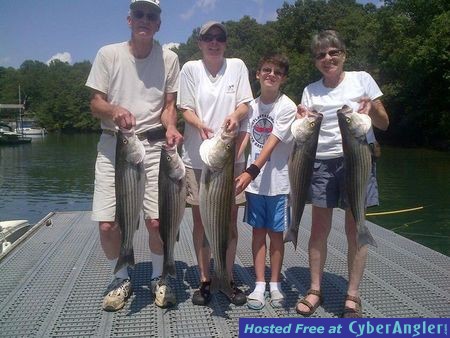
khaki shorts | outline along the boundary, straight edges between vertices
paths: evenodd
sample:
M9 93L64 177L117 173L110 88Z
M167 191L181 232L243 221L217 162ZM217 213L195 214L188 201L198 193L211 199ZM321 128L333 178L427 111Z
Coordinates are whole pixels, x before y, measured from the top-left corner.
M200 169L194 169L186 166L186 188L187 196L186 200L188 204L195 205L199 205L199 187L201 174L202 170ZM235 177L239 176L243 172L245 168L245 163L235 163L234 174ZM240 204L245 203L246 199L245 198L245 193L241 192L235 199L235 204L239 205Z
M92 221L115 222L115 211L116 207L115 194L115 169L114 171L115 162L116 136L104 133L101 134L97 149L98 153L95 168L95 178L92 217ZM146 176L147 176L143 207L144 219L155 219L159 218L158 201L158 181L161 147L165 141L160 141L150 142L145 139L141 141L144 145L146 152L144 161Z

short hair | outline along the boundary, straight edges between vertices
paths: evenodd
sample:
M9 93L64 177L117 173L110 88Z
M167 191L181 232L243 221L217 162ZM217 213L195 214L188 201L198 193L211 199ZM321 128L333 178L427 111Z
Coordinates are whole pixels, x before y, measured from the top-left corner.
M334 47L340 50L346 54L346 47L344 42L337 31L329 29L330 30L325 30L318 33L313 36L311 46L311 53L313 58L317 52L322 49L325 49L330 47Z
M284 71L284 75L288 76L289 66L289 61L287 57L285 55L281 54L270 54L262 57L259 62L258 66L258 70L261 70L263 64L267 63L271 63L283 69Z

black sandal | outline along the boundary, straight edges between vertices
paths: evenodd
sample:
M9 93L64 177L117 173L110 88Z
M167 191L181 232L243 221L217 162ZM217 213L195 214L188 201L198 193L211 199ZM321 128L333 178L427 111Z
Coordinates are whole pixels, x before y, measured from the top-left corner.
M362 310L361 299L358 297L347 295L346 297L346 301L348 300L353 302L356 304L355 308L350 308L346 306L345 305L344 312L341 318L362 318Z
M306 317L308 317L312 315L323 302L323 299L320 291L319 290L309 289L305 297L298 301L296 305L296 312ZM308 295L310 295L311 294L317 296L318 296L319 300L313 305L308 301L306 299ZM302 311L298 309L298 304L303 304L307 306L309 309L309 311Z

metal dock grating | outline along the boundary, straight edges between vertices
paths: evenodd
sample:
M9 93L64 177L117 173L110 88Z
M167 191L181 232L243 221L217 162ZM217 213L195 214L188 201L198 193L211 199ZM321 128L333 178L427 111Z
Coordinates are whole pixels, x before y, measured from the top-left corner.
M186 209L175 253L177 276L172 285L176 293L178 305L171 309L160 309L154 305L150 289L151 266L146 227L141 227L135 237L136 266L132 273L134 293L122 310L115 313L102 312L101 304L105 289L111 280L110 268L100 248L97 225L90 220L90 212L54 213L51 226L38 225L30 235L0 260L0 331L2 337L216 337L238 337L239 317L298 317L294 309L298 297L304 295L309 287L309 276L307 246L309 236L310 208L306 208L299 234L298 250L294 252L292 244L286 244L282 287L287 296L287 308L274 309L267 305L261 312L231 305L222 294L215 295L207 307L194 306L190 299L198 284L198 273L192 237L192 218L190 209ZM450 317L450 258L369 222L372 233L378 244L378 248L370 248L366 271L361 286L364 315L370 317ZM334 221L328 244L328 254L323 283L324 303L313 317L338 317L342 311L346 287L346 240L343 223L344 211L335 210ZM237 256L234 270L237 284L248 294L254 286L251 247L251 228L240 222ZM240 209L239 220L244 212Z

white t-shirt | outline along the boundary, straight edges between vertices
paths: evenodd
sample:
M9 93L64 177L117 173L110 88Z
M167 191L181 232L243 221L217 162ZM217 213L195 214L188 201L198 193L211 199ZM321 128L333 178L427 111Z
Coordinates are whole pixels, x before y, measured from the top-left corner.
M178 57L172 50L164 49L154 41L150 55L143 59L137 59L130 52L128 42L113 44L102 47L98 52L87 80L86 86L106 94L108 103L122 106L130 111L136 117L136 132L141 132L161 125L160 118L164 104L165 94L177 92L179 84L179 64ZM111 119L102 119L101 124L103 129L115 130L116 126Z
M274 196L282 194L289 194L290 188L288 173L288 159L292 150L292 141L293 139L290 128L297 111L296 105L287 95L281 94L274 103L266 105L261 102L259 97L251 102L250 107L247 131L250 135L251 149L250 155L248 159L248 165L252 164L259 155L264 145L270 134L274 135L281 141L273 150L268 160L262 168L259 175L250 183L246 189L247 192L268 196Z
M380 89L374 80L367 72L362 71L360 72L345 72L345 76L342 82L335 88L328 88L324 86L322 79L309 85L304 89L301 102L311 110L315 110L323 114L323 118L320 131L316 157L318 159L329 159L343 156L342 140L337 117L337 111L344 105L350 106L352 109L357 110L359 106L358 101L363 97L368 97L373 100L383 95ZM374 138L372 128L367 135L368 140Z
M190 61L184 64L180 73L180 89L178 95L177 104L180 109L189 109L195 112L201 121L215 132L219 130L227 116L236 110L237 106L243 103L250 102L253 98L248 75L248 71L243 61L235 58L225 59L224 64L218 74L214 78L207 70L202 60ZM199 148L202 142L199 130L186 122L185 126L183 148L183 160L186 165L195 169L200 169L204 166L199 154ZM243 157L236 162L245 162Z

